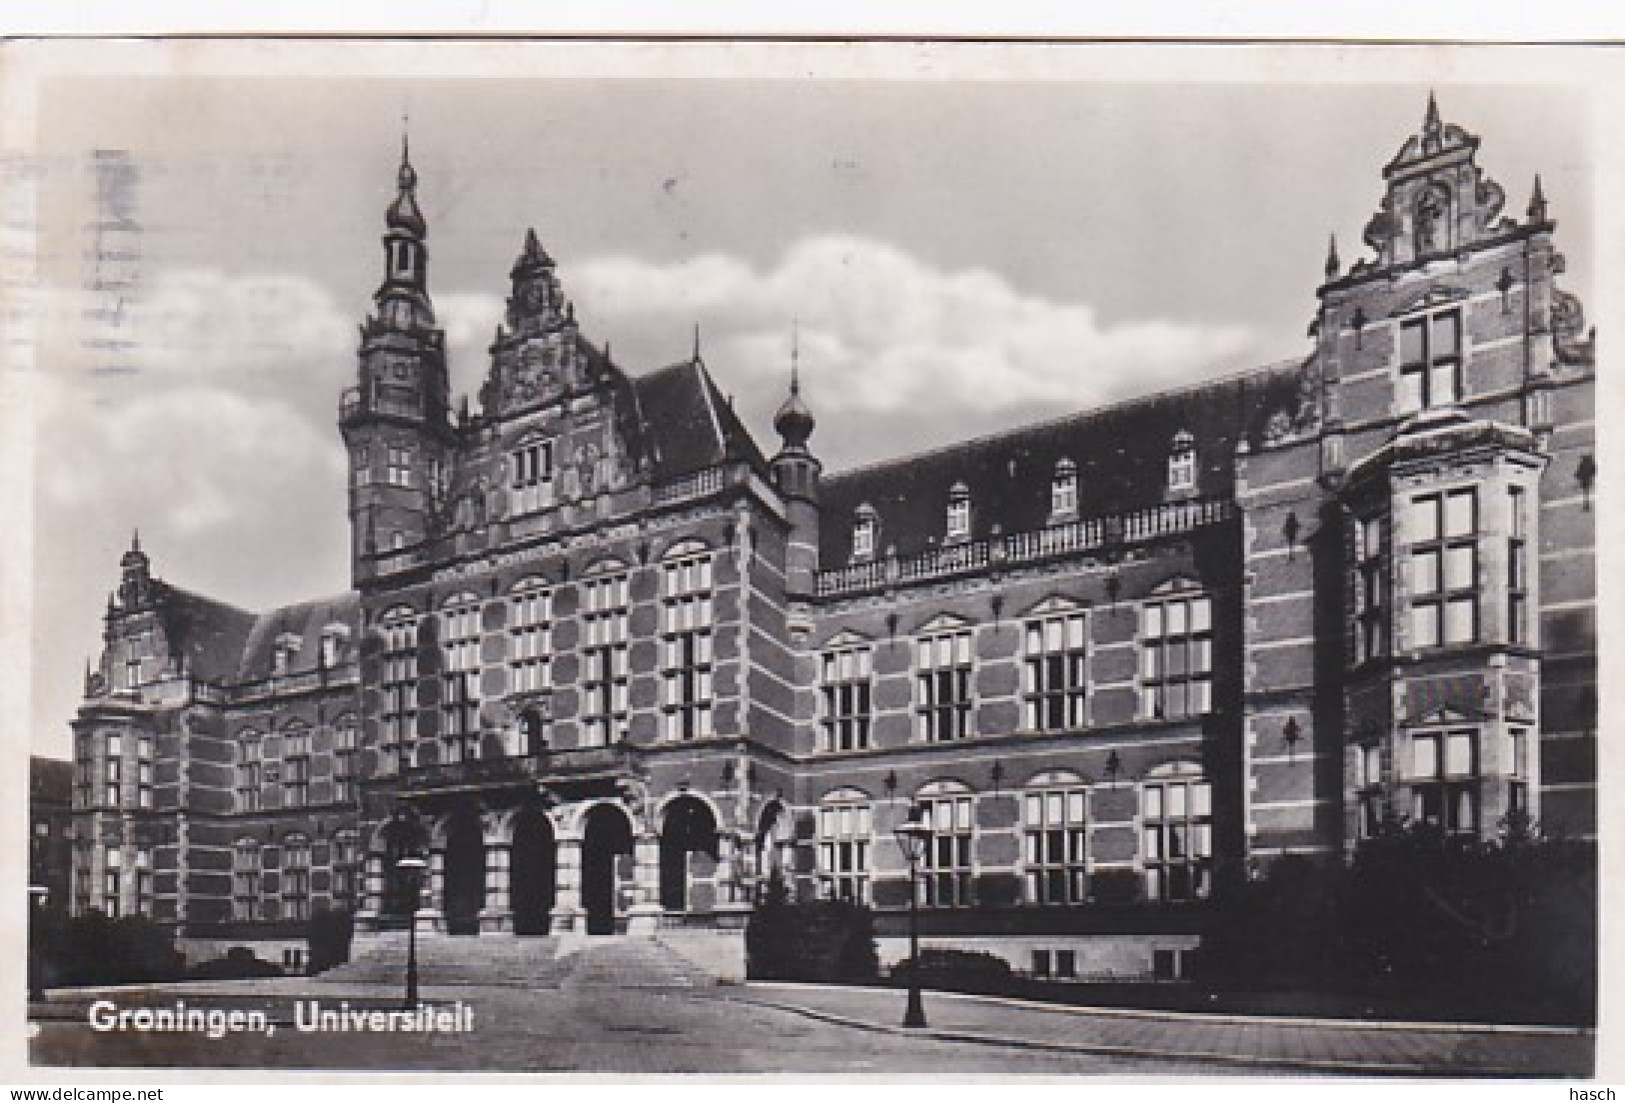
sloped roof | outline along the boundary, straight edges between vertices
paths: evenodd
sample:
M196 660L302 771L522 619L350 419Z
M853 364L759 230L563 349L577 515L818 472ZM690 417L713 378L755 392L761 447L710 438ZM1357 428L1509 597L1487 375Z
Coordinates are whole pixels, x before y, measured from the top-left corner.
M321 633L330 625L341 624L350 628L352 642L359 638L360 610L359 596L351 592L269 610L255 618L252 630L237 653L241 658L231 675L240 681L252 681L270 677L273 672L276 640L287 633L299 639L299 647L289 660L287 674L296 674L315 671L318 665Z
M644 442L653 461L656 478L661 481L687 474L736 458L747 460L764 473L768 467L762 452L716 384L701 359L696 357L631 379L631 392L636 408Z
M239 658L255 622L255 615L236 607L172 585L163 584L158 606L171 651L184 656L194 676L209 681L229 680L235 675Z
M878 513L877 551L911 555L943 542L950 488L962 481L970 491L972 538L1043 528L1050 514L1052 476L1063 457L1076 464L1079 517L1117 513L1160 504L1165 498L1169 454L1175 435L1183 430L1193 434L1198 466L1197 494L1204 497L1227 496L1234 487L1234 453L1239 440L1257 441L1272 412L1296 408L1298 369L1304 361L1297 359L1181 390L1161 393L827 476L822 480L821 562L829 569L850 563L854 512L866 503Z

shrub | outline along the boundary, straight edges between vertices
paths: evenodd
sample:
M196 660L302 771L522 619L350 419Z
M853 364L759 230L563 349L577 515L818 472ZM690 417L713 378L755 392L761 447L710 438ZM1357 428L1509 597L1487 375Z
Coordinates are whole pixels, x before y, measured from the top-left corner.
M920 987L952 991L987 994L1008 994L1016 991L1020 983L1006 960L992 953L951 948L922 948L917 963L907 958L895 965L889 974L893 984L909 985L917 977Z
M44 913L32 927L32 953L44 983L51 986L96 985L176 980L183 974L184 960L174 947L173 935L168 929L144 917L134 916L113 919L96 910L70 918L59 912Z
M872 914L867 907L846 901L792 902L782 878L775 875L753 912L746 931L747 975L752 979L799 980L825 982L863 982L878 976L878 957L875 951Z
M189 975L192 979L246 979L281 976L283 971L276 964L259 959L248 946L233 946L222 957L199 963L190 970Z
M349 961L354 928L353 916L350 912L321 908L314 913L308 923L307 937L309 949L308 972L315 975Z

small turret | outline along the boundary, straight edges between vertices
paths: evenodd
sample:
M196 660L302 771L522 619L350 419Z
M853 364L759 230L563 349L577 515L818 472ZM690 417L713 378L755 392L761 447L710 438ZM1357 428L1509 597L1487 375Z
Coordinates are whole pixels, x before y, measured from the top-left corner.
M771 462L775 482L786 501L791 528L787 558L787 587L792 594L812 594L819 561L819 481L822 465L810 452L807 443L817 423L801 394L799 378L799 335L793 336L789 393L774 418L774 426L782 441L781 449Z

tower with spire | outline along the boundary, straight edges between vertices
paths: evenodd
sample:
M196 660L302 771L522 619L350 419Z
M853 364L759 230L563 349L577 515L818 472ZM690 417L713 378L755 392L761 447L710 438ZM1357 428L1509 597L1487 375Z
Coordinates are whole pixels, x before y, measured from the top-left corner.
M374 295L375 311L361 326L357 385L345 392L341 401L340 424L350 457L351 479L352 574L358 583L370 576L369 557L416 545L428 538L437 485L451 448L452 434L444 334L438 327L428 291L427 225L417 199L418 174L412 164L407 139L403 136L396 195L385 211L384 277Z
M816 426L816 421L801 394L799 374L799 339L797 334L792 340L789 393L774 417L774 427L781 439L781 448L771 462L775 484L785 499L790 530L786 555L786 587L793 596L812 595L819 566L819 540L820 526L819 487L822 465L808 448L808 441Z

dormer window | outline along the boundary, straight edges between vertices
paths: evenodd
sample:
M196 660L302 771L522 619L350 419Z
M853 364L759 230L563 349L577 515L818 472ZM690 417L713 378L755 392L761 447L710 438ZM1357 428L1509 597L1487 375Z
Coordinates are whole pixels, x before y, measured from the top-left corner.
M1461 398L1460 310L1455 308L1402 321L1400 328L1400 362L1398 406L1402 414L1456 404Z
M514 514L521 515L549 507L553 504L554 451L552 441L541 441L526 445L510 454Z
M345 625L335 624L325 628L321 634L319 655L321 667L330 668L340 665L344 649L348 641L349 631Z
M1057 463L1052 483L1051 510L1051 522L1074 518L1077 513L1078 505L1076 464L1068 458L1063 458Z
M947 513L946 538L949 542L967 540L970 535L970 496L968 488L963 482L956 482L950 491Z
M300 649L300 639L295 633L283 633L277 637L273 649L273 675L282 676L288 673L292 662L292 658Z
M874 558L878 520L878 516L873 507L866 503L858 507L854 524L852 543L852 556L854 560L865 560Z
M1174 436L1168 460L1168 490L1172 492L1186 492L1195 490L1197 481L1197 467L1194 437L1189 431L1182 429Z

